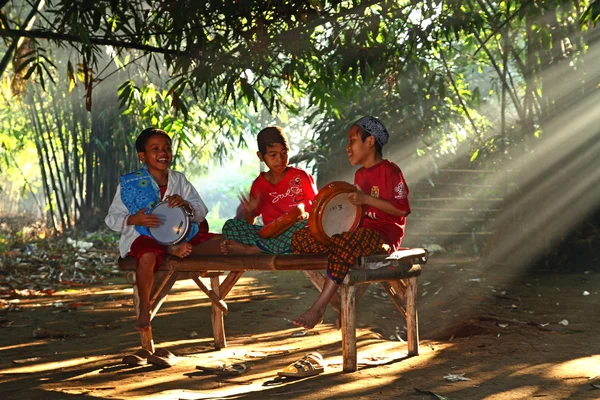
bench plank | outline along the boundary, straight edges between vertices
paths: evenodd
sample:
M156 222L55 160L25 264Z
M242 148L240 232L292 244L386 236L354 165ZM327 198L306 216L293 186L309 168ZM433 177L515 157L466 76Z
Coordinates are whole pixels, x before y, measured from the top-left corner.
M191 271L195 272L206 271L246 271L255 270L259 271L280 270L324 270L327 266L327 256L301 255L271 255L266 254L262 255L191 255L184 258L180 258L175 256L167 256L157 271L166 270ZM136 266L135 258L131 257L119 258L119 268L122 270L135 270Z
M373 282L390 281L409 278L419 276L421 273L421 266L418 264L414 264L409 266L389 266L376 269L354 269L349 271L343 281L343 285L355 285L360 283Z

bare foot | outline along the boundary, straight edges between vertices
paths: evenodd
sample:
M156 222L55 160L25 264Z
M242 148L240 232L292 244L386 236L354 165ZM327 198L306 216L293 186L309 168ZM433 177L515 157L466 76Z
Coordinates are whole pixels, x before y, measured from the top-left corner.
M315 309L311 308L299 317L292 321L293 324L297 326L303 327L306 329L312 329L317 325L322 322L325 311L325 309L322 310L317 308Z
M223 240L220 244L220 248L221 252L223 255L227 255L228 247L228 240Z
M183 258L191 254L192 250L192 246L189 242L185 242L177 245L169 245L167 248L167 252L172 255L174 255L178 257Z
M249 255L254 254L261 254L262 252L258 247L244 244L238 242L234 240L224 240L221 244L221 249L222 253L226 255L233 254L245 254Z

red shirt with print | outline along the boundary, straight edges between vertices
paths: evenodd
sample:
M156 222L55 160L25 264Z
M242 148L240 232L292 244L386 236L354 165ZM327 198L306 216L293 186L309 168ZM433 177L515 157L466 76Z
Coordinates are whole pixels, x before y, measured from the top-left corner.
M398 209L410 213L410 207L408 199L409 190L401 170L397 165L387 160L383 160L370 168L363 167L356 171L354 182L367 194L380 199L390 201L391 204ZM373 229L379 232L387 244L391 246L394 250L399 247L405 230L406 222L406 217L392 215L376 208L371 206L363 205L364 209L364 214L360 227Z
M313 177L299 168L289 167L282 180L273 186L264 176L264 172L259 175L255 180L252 185L250 193L252 197L259 198L259 203L256 212L257 216L262 215L263 223L266 225L275 219L294 208L300 203L304 203L305 211L309 212L314 198L317 192L315 183Z

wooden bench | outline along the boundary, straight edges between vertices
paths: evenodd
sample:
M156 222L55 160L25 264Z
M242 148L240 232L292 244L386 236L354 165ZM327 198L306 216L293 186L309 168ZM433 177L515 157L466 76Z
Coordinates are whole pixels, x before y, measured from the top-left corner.
M226 297L241 277L245 271L273 271L300 270L304 272L318 289L322 290L326 277L319 271L325 271L327 264L326 256L306 255L265 255L249 255L208 256L192 255L185 258L167 257L157 271L150 298L151 304L151 320L155 316L176 281L182 279L192 279L212 302L211 317L215 349L226 348L224 317L228 312ZM342 337L343 370L347 372L356 371L357 367L356 334L356 305L370 282L379 282L388 294L407 322L408 356L417 356L419 351L418 322L416 302L417 296L417 279L421 272L421 264L426 263L428 255L426 249L414 248L400 250L390 255L385 254L363 257L347 275L341 287L341 300L337 295L332 303L340 304ZM139 300L138 289L135 283L135 259L128 257L119 259L120 270L128 271L128 281L134 285L134 303L139 316ZM152 329L140 333L142 347L154 353ZM201 277L210 277L210 289L201 281ZM220 275L227 274L221 283Z

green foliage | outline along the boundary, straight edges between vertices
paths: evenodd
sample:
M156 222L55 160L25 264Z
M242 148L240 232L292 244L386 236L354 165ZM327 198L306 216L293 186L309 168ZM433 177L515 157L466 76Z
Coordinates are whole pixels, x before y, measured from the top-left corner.
M56 190L48 186L47 201L52 210L64 200L64 210L78 208L68 201L86 202L86 208L106 209L106 193L85 186L89 175L93 186L112 193L117 175L138 166L131 141L143 127L157 126L175 134L177 166L193 174L204 174L211 159L226 160L232 148L246 147L245 138L284 115L310 127L310 138L302 143L296 161L308 162L323 180L349 168L344 151L348 126L363 114L379 115L393 135L386 152L410 143L417 155L440 157L454 152L467 140L472 164L483 162L496 153L510 157L509 147L517 145L526 136L543 139L544 122L560 110L569 97L553 90L547 70L572 63L572 74L580 74L582 96L599 84L590 69L583 68L594 25L600 14L597 1L515 1L487 2L454 0L437 3L426 1L317 1L283 0L260 2L251 0L198 2L190 0L80 2L71 0L58 0L48 4L29 32L23 32L24 21L30 10L14 0L1 9L0 18L7 47L18 35L28 36L27 46L17 50L12 72L18 82L28 79L40 84L47 93L28 94L28 110L18 113L24 122L35 116L23 137L43 151L43 143L75 149L73 160L50 147L39 163L57 171ZM85 99L90 115L85 116L74 98ZM71 126L79 128L79 135L60 137ZM62 196L58 183L61 179L70 194ZM101 166L118 166L105 175ZM48 43L69 47L69 51L58 50ZM77 175L70 190L68 176ZM49 77L60 84L46 85ZM96 201L81 198L84 192Z
M582 25L591 25L595 26L600 18L600 2L596 1L592 1L592 2L587 8L581 15L579 20Z

